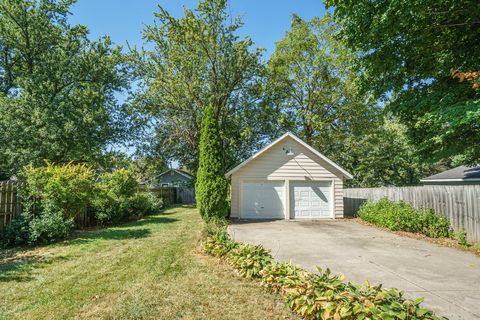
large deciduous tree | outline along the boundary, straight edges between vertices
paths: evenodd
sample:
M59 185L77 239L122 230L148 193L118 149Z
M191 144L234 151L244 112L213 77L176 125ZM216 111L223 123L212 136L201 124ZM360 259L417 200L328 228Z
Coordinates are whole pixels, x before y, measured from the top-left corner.
M269 103L273 104L280 114L280 123L286 128L295 132L310 144L354 174L354 180L347 183L353 186L370 187L386 185L404 185L416 183L426 170L413 155L414 148L406 140L403 128L385 118L382 108L372 99L361 92L358 80L358 70L353 68L355 57L336 37L338 29L329 15L306 22L294 14L291 28L281 40L277 42L275 51L268 62L267 98Z
M355 80L356 76L350 67L353 58L340 42L336 41L334 37L336 30L329 16L306 21L294 15L292 19L291 30L287 32L284 38L277 42L275 51L268 62L268 72L267 91L269 100L280 112L283 125L298 134L308 142L329 155L338 153L343 147L343 140L347 137L357 137L365 133L378 123L380 116L379 109L358 93L358 88Z
M142 110L146 111L155 117L155 130L157 137L157 149L161 149L161 153L171 156L195 172L198 166L200 125L205 107L211 105L214 110L214 118L218 126L221 139L225 167L229 168L248 155L271 130L272 122L265 120L272 114L265 111L266 106L258 102L261 91L260 78L262 67L260 62L261 50L254 50L251 38L240 38L237 34L242 24L240 19L229 17L226 0L202 0L195 10L185 9L183 17L175 18L160 6L154 24L147 27L144 32L147 46L152 49L145 50L141 53L134 51L138 66L139 75L142 79L140 85L142 89L137 92L134 102Z
M336 148L345 134L355 135L361 133L370 126L370 122L378 120L378 110L364 98L357 94L357 87L355 81L355 75L349 67L353 58L340 42L334 40L335 26L328 15L322 18L314 18L310 21L302 20L298 15L293 15L291 29L286 34L284 38L277 42L275 51L268 62L268 72L267 91L270 103L275 105L282 115L282 121L285 126L296 132L309 143L315 145L325 151L328 148Z
M69 7L76 1L70 0L1 0L0 5L0 167L9 174L15 173L20 167L30 162L40 164L46 159L56 162L75 160L98 161L107 144L114 142L120 135L124 117L119 117L119 108L114 94L128 85L121 66L121 56L120 49L113 46L108 37L92 42L87 38L88 30L82 25L70 26L67 20Z
M355 1L327 0L327 5L333 6L335 19L341 25L340 34L348 47L358 52L358 64L362 73L364 91L372 92L377 98L383 98L390 103L390 108L407 127L407 133L425 159L436 161L443 159L453 159L456 163L473 164L480 162L480 92L472 81L463 81L465 73L471 75L480 70L480 13L478 0L411 0L391 1L387 0L371 1L353 0Z

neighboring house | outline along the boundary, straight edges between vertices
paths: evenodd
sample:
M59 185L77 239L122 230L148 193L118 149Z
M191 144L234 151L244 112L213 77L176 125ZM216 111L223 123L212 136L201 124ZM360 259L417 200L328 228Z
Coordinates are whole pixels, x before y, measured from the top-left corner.
M472 167L460 166L455 168L445 171L441 173L430 176L423 179L420 181L425 185L465 185L480 184L480 166Z
M177 169L169 169L150 180L147 184L154 187L172 187L189 186L193 186L193 176L187 172Z
M352 179L352 175L296 136L288 132L230 171L225 175L231 178L231 217L247 219L308 219L343 218L343 180Z

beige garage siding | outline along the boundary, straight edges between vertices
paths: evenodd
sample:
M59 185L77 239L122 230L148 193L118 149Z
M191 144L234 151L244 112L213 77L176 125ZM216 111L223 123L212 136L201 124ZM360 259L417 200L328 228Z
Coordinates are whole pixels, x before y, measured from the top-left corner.
M335 217L343 217L343 181L340 174L337 169L320 159L308 149L298 143L290 137L286 137L283 141L273 146L267 151L261 154L255 159L231 175L231 217L238 217L239 213L239 188L242 180L291 180L296 181L321 180L334 181L335 193ZM282 148L293 148L294 156L288 156Z

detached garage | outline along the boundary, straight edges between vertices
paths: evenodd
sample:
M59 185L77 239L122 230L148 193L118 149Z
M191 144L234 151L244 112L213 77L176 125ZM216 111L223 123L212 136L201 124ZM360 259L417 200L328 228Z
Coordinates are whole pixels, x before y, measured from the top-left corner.
M231 217L245 219L330 219L343 217L343 180L352 178L352 175L330 160L290 132L288 132L230 171L225 175L231 178Z

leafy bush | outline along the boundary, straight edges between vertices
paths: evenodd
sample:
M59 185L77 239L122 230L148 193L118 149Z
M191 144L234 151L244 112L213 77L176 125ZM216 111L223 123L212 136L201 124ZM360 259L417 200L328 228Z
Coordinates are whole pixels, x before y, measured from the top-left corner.
M133 217L134 215L139 217L150 214L156 214L160 212L160 210L163 206L163 200L159 198L150 192L137 192L129 199L128 204L129 216Z
M226 218L228 214L228 203L227 199L228 193L228 183L224 175L224 170L222 150L219 132L214 114L214 110L212 106L208 106L205 111L202 121L200 140L200 150L199 167L197 172L196 191L196 195L197 207L204 220L209 220L213 218L220 219Z
M30 244L49 243L61 239L63 239L69 236L74 227L74 219L69 217L65 217L64 213L60 210L51 210L47 208L39 216L32 219L29 224L29 230L28 243Z
M72 218L89 204L93 191L94 176L95 172L92 168L84 164L75 164L71 163L59 165L46 162L45 166L40 167L26 166L22 172L22 176L25 180L25 184L21 191L24 209L34 215L42 212L48 207L48 211L56 211L60 212L67 218Z
M17 217L9 224L5 228L1 234L0 238L2 245L6 247L19 245L26 244L29 242L30 229L29 225L30 225L31 216L23 213Z
M106 224L119 222L128 219L137 218L149 214L157 213L162 206L162 201L154 196L153 194L140 192L138 190L139 185L135 175L132 171L124 169L120 169L115 171L105 173L99 176L98 181L95 186L95 195L92 205L94 209L96 218L99 223L104 225Z
M282 294L288 306L304 319L345 319L349 320L360 319L420 319L444 319L433 314L433 312L419 306L424 299L409 300L404 297L402 292L395 289L383 290L381 286L372 286L367 282L361 286L343 282L343 277L332 275L329 269L324 271L319 268L317 273L311 273L289 263L279 263L275 261L268 250L259 245L241 244L231 240L225 228L213 235L208 237L202 244L203 250L207 253L224 259L244 277L261 279L263 285L278 293Z
M359 211L359 217L364 220L373 224L388 228L393 231L398 231L398 230L417 233L421 233L433 238L448 237L452 236L449 223L447 219L435 214L433 210L429 209L421 210L417 210L410 204L402 201L398 202L393 202L385 198L383 198L377 202L369 201L362 205Z
M94 207L97 220L102 224L110 223L151 214L158 213L162 206L162 200L150 193L138 191L138 183L134 174L130 171L122 169L109 173L104 173L99 177L99 181L95 183L95 171L87 165L70 163L62 165L56 165L48 162L42 167L26 166L22 173L25 183L21 190L23 208L22 214L13 221L0 235L0 239L4 245L8 246L24 244L33 244L46 243L65 238L69 235L74 227L74 216L90 206Z
M37 244L50 242L65 238L69 235L74 226L74 218L77 213L87 207L93 191L94 171L88 165L70 163L61 165L57 165L47 162L45 166L41 167L26 166L20 175L24 178L25 183L20 189L23 207L22 214L5 229L2 235L2 241L4 245Z

